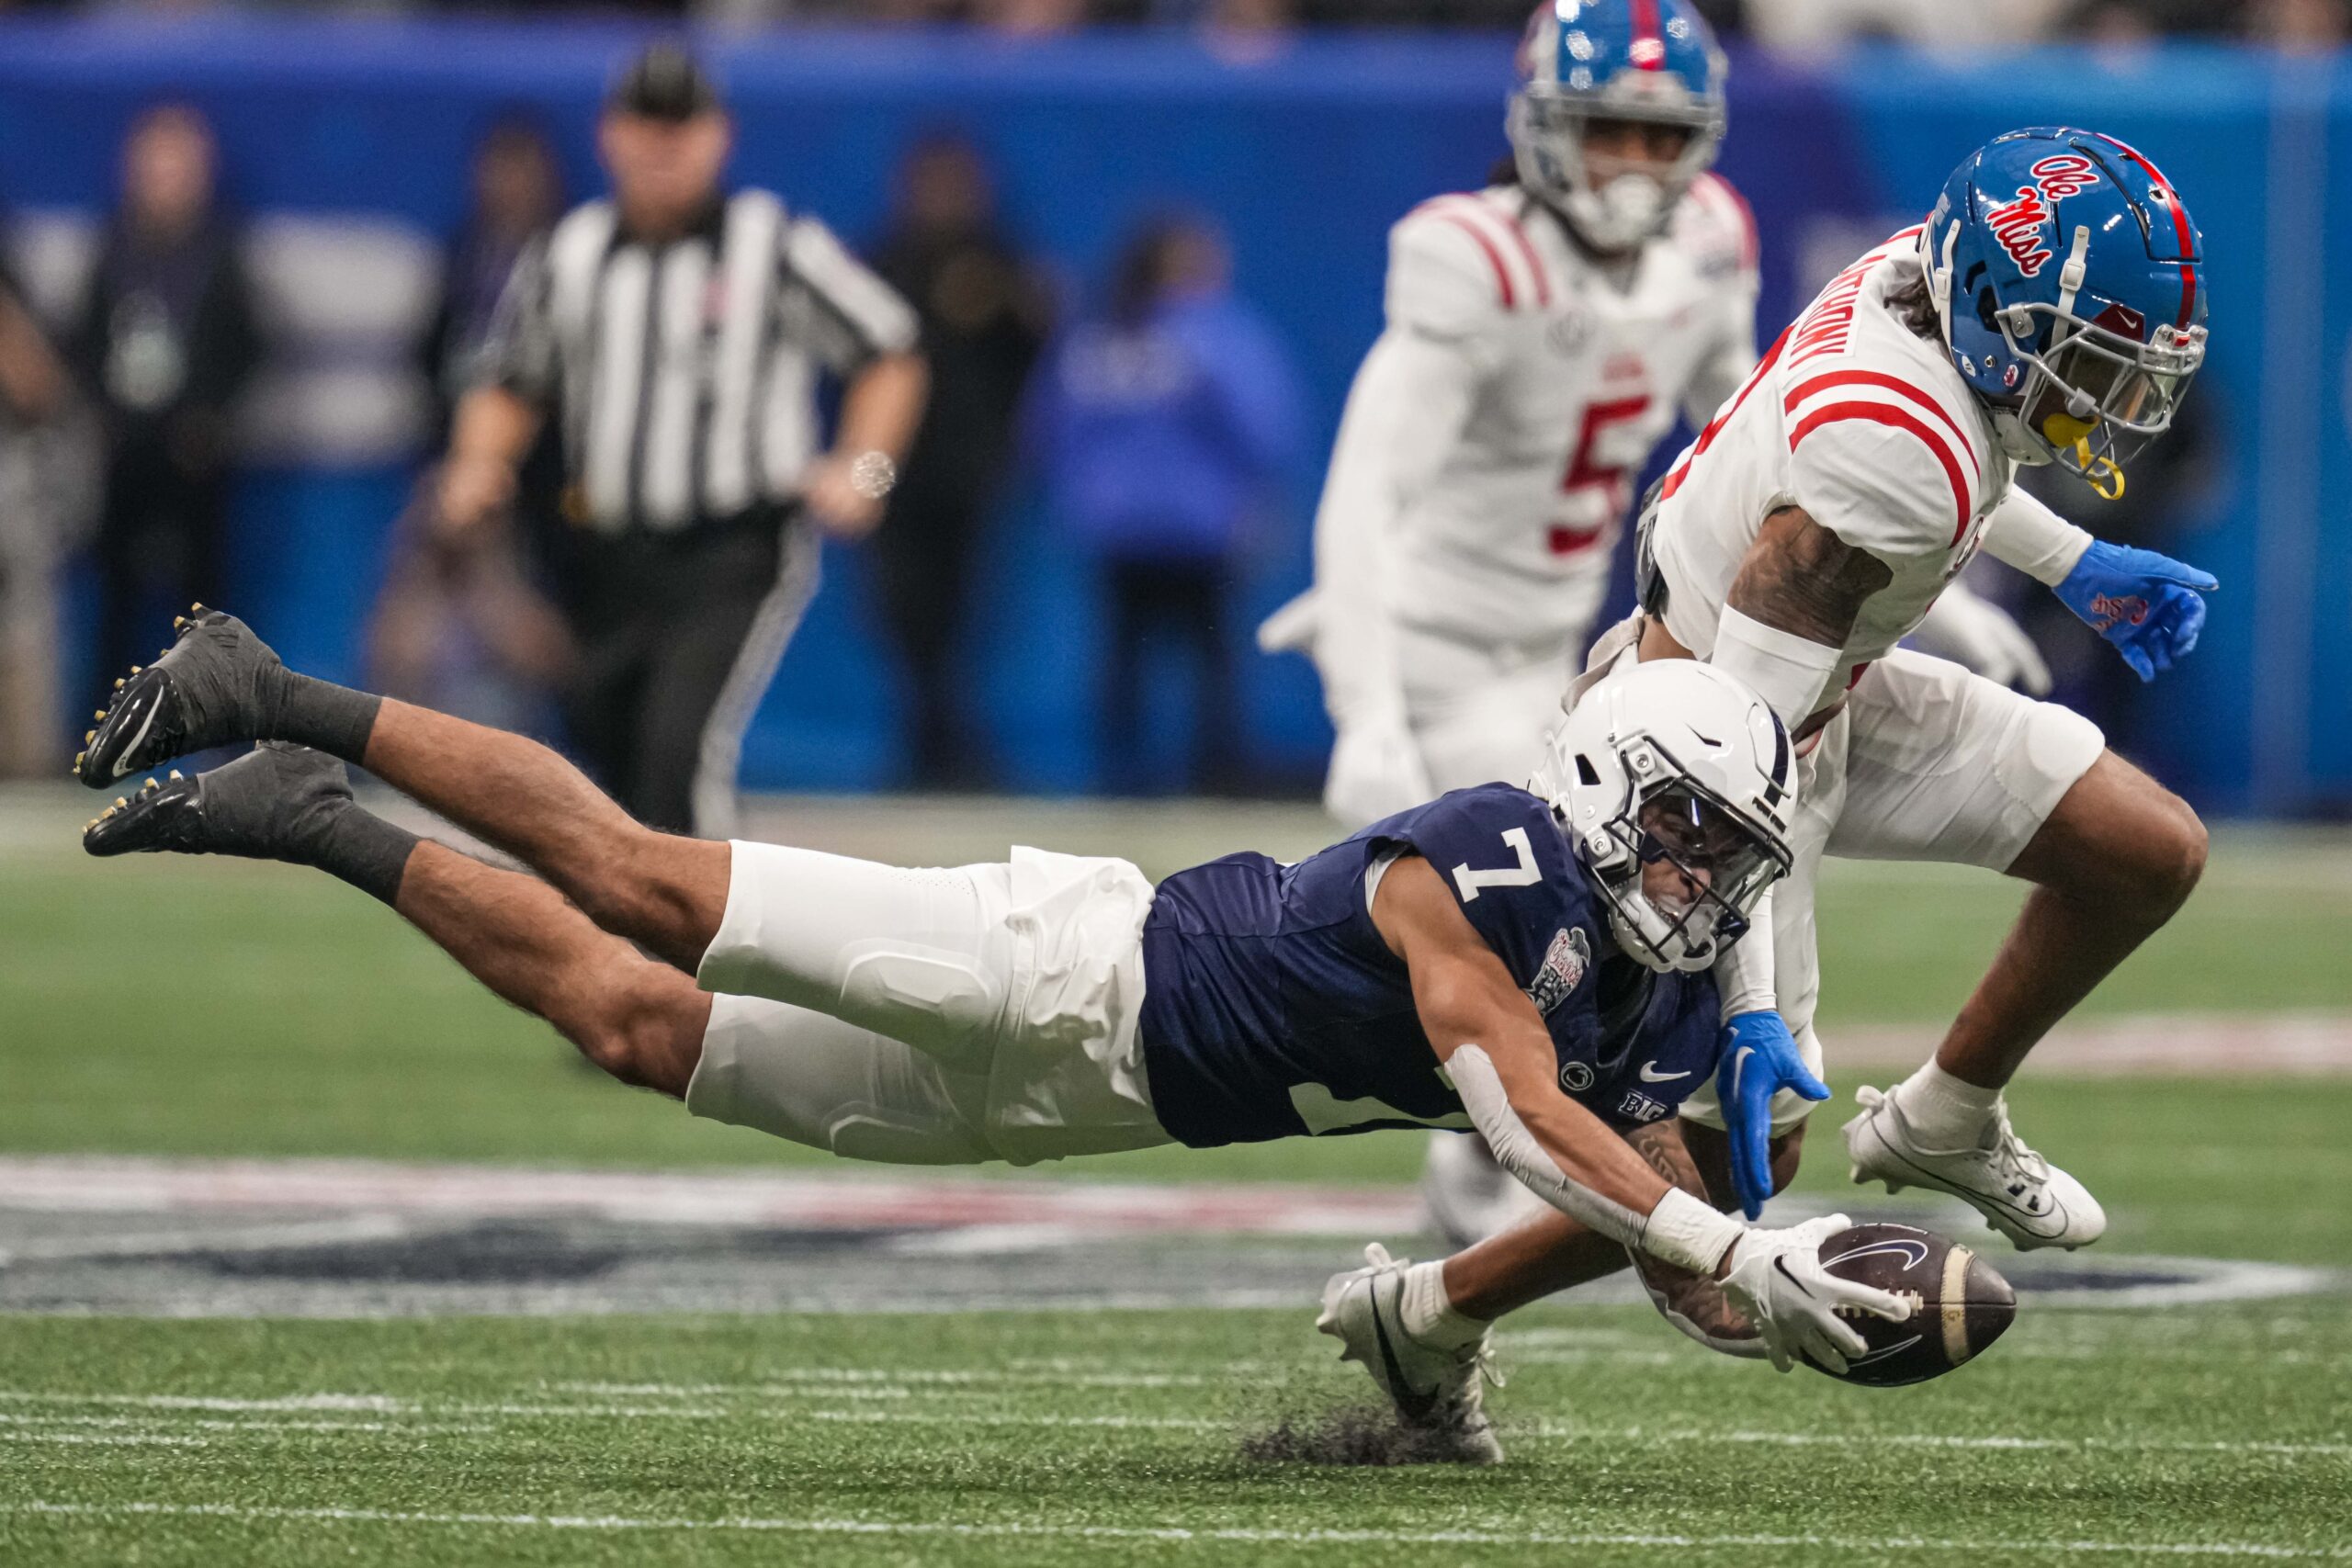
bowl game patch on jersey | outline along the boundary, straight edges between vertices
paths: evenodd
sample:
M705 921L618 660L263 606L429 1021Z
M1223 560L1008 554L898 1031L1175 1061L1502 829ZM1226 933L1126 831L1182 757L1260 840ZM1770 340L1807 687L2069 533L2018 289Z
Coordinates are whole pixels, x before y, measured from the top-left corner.
M1591 962L1591 945L1583 929L1562 929L1552 941L1542 964L1526 992L1540 1012L1548 1016L1574 992L1584 977Z

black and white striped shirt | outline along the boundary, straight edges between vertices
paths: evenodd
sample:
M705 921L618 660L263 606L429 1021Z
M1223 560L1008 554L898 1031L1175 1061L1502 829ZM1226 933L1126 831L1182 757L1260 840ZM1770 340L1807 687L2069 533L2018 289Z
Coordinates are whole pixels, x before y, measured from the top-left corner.
M673 530L797 496L804 468L818 453L817 376L820 368L848 376L876 355L915 346L917 319L898 294L854 259L820 220L789 212L772 193L749 188L715 206L702 224L669 243L649 245L622 232L613 203L598 200L575 209L518 260L484 355L482 376L559 418L576 514L599 531Z

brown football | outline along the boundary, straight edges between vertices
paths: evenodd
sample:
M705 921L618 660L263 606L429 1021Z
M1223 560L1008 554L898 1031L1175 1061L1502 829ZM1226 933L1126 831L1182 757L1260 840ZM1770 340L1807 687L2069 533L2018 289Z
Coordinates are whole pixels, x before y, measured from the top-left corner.
M2016 1314L2015 1292L1999 1272L1969 1248L1929 1231L1894 1224L1864 1224L1838 1232L1823 1242L1818 1255L1825 1269L1832 1274L1914 1298L1913 1316L1900 1324L1861 1312L1849 1315L1869 1347L1843 1374L1828 1373L1847 1382L1879 1387L1911 1384L1941 1376L1983 1352L2009 1326Z

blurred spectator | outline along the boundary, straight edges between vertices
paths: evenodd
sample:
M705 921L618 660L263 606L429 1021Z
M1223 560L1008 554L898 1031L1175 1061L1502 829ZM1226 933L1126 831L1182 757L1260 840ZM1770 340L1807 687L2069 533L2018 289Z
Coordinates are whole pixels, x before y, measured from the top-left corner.
M986 27L1010 34L1037 36L1074 30L1090 20L1088 0L973 0L971 18Z
M2081 0L2058 20L2055 31L2091 42L2113 46L2132 46L2153 42L2165 36L2199 33L2221 34L2235 30L2242 24L2242 5L2215 6L2209 0Z
M2253 0L2248 16L2250 36L2283 52L2311 54L2332 52L2342 49L2352 28L2352 5L2346 0Z
M953 134L927 138L911 148L899 172L895 212L874 255L876 268L918 311L932 377L930 400L874 547L884 621L906 661L914 690L910 739L915 784L928 789L985 786L988 770L954 654L966 622L976 543L1008 463L1015 411L1048 327L1046 288L1000 229L991 174L974 145Z
M437 523L452 546L506 519L517 499L519 465L548 425L565 430L566 502L579 570L562 575L565 615L582 652L566 691L569 739L631 814L653 827L725 838L733 826L741 740L816 586L819 531L855 539L876 527L922 407L925 378L912 312L817 220L757 189L726 189L735 125L711 80L684 51L666 42L645 49L613 84L597 130L614 196L575 208L516 265L481 374L459 403L436 497ZM821 448L815 392L820 369L844 380L832 449Z
M519 471L514 508L520 527L447 537L433 528L430 479L395 525L391 559L370 633L370 684L388 694L498 727L544 733L549 695L573 659L571 640L559 614L533 581L533 569L565 545L556 515L562 474L559 437L544 431ZM515 118L494 124L477 146L471 166L472 204L446 257L438 309L422 345L422 358L439 407L440 429L480 369L503 287L525 249L550 227L566 205L554 152L537 123Z
M51 773L62 762L58 667L57 568L86 506L88 455L74 439L78 428L69 371L44 335L12 278L0 270L0 779Z
M216 203L217 148L209 123L188 106L167 105L150 109L135 121L123 148L121 203L104 236L74 340L74 356L86 377L104 423L107 457L97 548L101 594L98 651L102 669L122 670L153 655L160 626L192 602L223 600L222 559L235 408L261 354L238 226Z
M1166 793L1180 782L1149 773L1142 734L1146 656L1182 648L1195 669L1193 752L1197 787L1227 791L1242 786L1230 594L1251 514L1267 502L1277 469L1297 452L1302 417L1301 393L1285 355L1261 317L1230 294L1230 258L1223 235L1202 220L1178 218L1147 221L1127 243L1115 265L1107 312L1071 332L1039 386L1035 418L1050 502L1065 527L1102 563L1110 609L1109 646L1102 699L1102 743L1109 788L1124 794Z

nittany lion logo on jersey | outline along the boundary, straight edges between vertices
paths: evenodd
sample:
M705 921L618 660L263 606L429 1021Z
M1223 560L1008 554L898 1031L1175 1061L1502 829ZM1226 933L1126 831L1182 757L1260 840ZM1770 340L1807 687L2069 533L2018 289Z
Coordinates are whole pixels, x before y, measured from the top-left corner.
M1556 933L1535 976L1526 992L1540 1012L1547 1016L1573 993L1587 973L1590 961L1589 942L1582 929L1564 929Z

